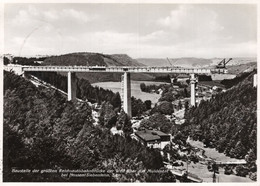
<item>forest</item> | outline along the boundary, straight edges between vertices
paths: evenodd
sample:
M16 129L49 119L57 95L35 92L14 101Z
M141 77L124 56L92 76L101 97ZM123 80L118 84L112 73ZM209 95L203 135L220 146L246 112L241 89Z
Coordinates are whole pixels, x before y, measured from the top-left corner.
M255 173L256 169L255 160L256 162L256 153L257 143L256 139L257 131L257 120L256 122L257 114L256 112L257 108L257 88L252 86L252 75L256 72L252 72L249 76L232 88L225 92L215 95L213 99L201 102L198 107L193 107L185 111L185 117L186 121L183 126L185 133L195 140L203 141L206 146L211 147L215 147L219 152L223 152L228 156L235 158L241 159L245 158L248 163L248 172Z
M169 172L158 174L143 172L139 173L117 174L113 174L110 172L108 177L83 177L77 178L68 176L63 178L58 174L51 174L45 173L41 174L19 173L12 173L12 168L21 169L51 169L55 170L66 169L86 169L119 170L130 169L134 170L163 169L162 158L158 150L147 148L128 136L129 129L125 123L127 119L122 112L116 123L118 127L122 127L125 132L125 136L112 135L107 127L100 125L94 126L90 107L87 102L75 102L67 101L62 94L55 90L46 88L41 86L37 87L27 80L10 72L4 72L4 119L3 170L3 180L6 182L29 181L60 181L64 182L69 181L106 182L117 181L121 182L128 181L168 181L175 182L175 177Z

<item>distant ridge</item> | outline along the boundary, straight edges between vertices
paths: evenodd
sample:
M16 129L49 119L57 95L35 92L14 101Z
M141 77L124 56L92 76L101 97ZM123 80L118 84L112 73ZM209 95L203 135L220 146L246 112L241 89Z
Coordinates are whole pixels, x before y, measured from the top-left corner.
M48 58L44 60L43 65L64 65L68 66L71 65L94 66L98 65L99 66L143 66L143 64L139 63L137 60L133 59L127 55L125 54L112 54L112 55L96 53L82 52L78 52L80 53L73 53L56 56L48 57Z
M181 58L169 58L171 62L171 64L168 62L166 58L138 58L137 60L138 62L148 66L170 66L170 65L183 67L190 68L197 68L213 66L217 65L223 58L213 58L209 59L201 58L188 57L185 57ZM252 64L257 62L257 59L253 57L249 57L239 58L234 57L228 64L227 66L233 66L247 64L252 65Z
M171 64L168 62L166 58L141 58L137 59L138 62L148 66L172 66L170 65L176 66L190 68L197 68L211 65L212 63L213 62L209 59L199 58L188 57L186 58L169 58L169 59L171 62Z
M112 55L97 53L83 52L79 52L77 53L71 53L58 56L52 56L47 58L43 61L42 65L51 65L56 66L60 65L65 66L100 66L144 66L144 64L139 63L137 60L133 59L127 55L125 54L112 54ZM91 83L99 82L114 81L121 81L121 75L123 74L115 73L77 73L77 77L86 79ZM149 74L133 74L132 76L131 74L131 79L136 80L151 80L155 77ZM66 75L66 72L61 74Z

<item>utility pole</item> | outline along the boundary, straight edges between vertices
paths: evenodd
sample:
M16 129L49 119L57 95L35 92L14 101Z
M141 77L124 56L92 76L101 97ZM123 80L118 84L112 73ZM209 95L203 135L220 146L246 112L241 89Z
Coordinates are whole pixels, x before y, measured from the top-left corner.
M188 159L186 163L187 165L187 175L188 173Z
M215 171L214 169L213 179L213 183L217 182L216 181L216 176Z

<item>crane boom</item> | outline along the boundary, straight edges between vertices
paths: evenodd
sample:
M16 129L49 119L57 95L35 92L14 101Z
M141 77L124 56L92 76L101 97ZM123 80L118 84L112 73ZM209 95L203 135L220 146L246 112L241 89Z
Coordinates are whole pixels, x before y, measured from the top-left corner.
M231 58L230 58L226 61L225 65L233 59Z
M220 61L216 67L217 68L226 68L226 64L232 60L232 58L230 58L226 61L225 57L221 62Z
M170 61L168 57L166 58L170 65L173 66Z

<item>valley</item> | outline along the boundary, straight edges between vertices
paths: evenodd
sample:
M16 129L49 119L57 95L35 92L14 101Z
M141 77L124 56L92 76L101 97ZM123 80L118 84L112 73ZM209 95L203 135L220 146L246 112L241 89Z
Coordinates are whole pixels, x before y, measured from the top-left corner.
M213 175L216 174L215 182L253 182L255 178L255 116L250 110L255 109L255 90L252 86L252 77L255 71L248 71L237 76L228 74L219 80L210 81L209 77L201 76L196 91L196 107L190 105L190 83L183 77L179 76L171 83L167 83L171 76L150 76L148 81L136 81L134 77L131 81L131 99L133 118L129 118L121 106L121 82L113 81L121 78L120 73L117 77L112 74L109 76L96 74L91 84L86 76L80 73L76 76L76 90L77 101L66 101L67 95L67 78L65 73L45 72L32 72L24 78L19 77L9 72L5 72L5 79L7 83L5 89L5 99L8 103L5 108L9 112L15 108L24 121L16 120L5 114L8 137L12 132L22 143L21 151L28 148L34 150L39 148L37 142L49 148L49 144L38 142L42 137L33 138L34 135L41 136L47 134L46 141L50 140L60 149L68 149L61 153L62 157L58 160L54 156L50 161L54 164L73 168L77 167L83 169L87 166L98 167L107 171L111 164L121 169L126 166L123 162L127 159L131 162L137 161L143 169L162 169L169 173L171 182L214 182ZM160 177L154 177L150 174L140 175L133 174L131 179L138 181L160 180ZM112 179L101 178L108 181L130 180L126 175L110 174ZM156 141L148 142L154 134L163 136L164 141ZM13 100L23 103L19 105L34 105L31 109L27 107L13 107ZM69 157L74 165L59 164ZM19 94L28 96L32 101L20 99ZM27 153L26 156L33 157L32 162L37 161L35 154ZM5 179L21 179L18 177L13 177L7 173ZM91 136L86 129L94 131L98 136ZM240 89L239 99L232 93ZM246 138L241 139L242 131L247 131ZM50 102L45 99L54 96L55 102ZM14 161L14 165L20 162L10 157L7 161ZM53 180L64 180L57 175L53 176ZM131 146L131 156L124 146ZM235 109L234 104L239 104L243 110ZM228 136L231 129L234 133L234 139ZM71 144L76 144L83 149L73 148ZM79 157L85 164L76 164ZM135 154L137 149L142 149L142 154ZM84 181L91 181L96 179L83 178ZM46 112L44 108L52 108L50 112ZM34 113L34 120L28 118ZM101 140L97 148L96 140ZM222 116L221 120L217 117L218 113ZM28 87L24 93L22 87ZM238 114L243 118L239 122ZM130 169L137 170L138 168L134 166ZM33 98L31 92L36 92ZM242 111L248 109L248 114ZM19 87L14 91L13 86ZM102 142L108 146L101 146ZM107 81L100 82L103 78ZM72 155L75 150L77 155ZM25 157L20 157L26 162ZM49 123L53 123L50 129ZM92 154L96 154L97 160ZM159 162L156 166L153 162ZM96 77L100 78L97 83ZM162 137L156 136L157 140ZM55 57L54 61L60 58ZM244 121L248 126L243 125ZM159 81L161 77L164 81ZM231 120L235 124L230 124ZM62 128L60 123L64 123ZM56 153L56 149L51 149ZM53 167L48 163L48 167ZM28 178L32 179L28 173ZM149 159L145 160L148 155ZM42 114L38 114L39 110ZM26 176L23 180L27 180Z

